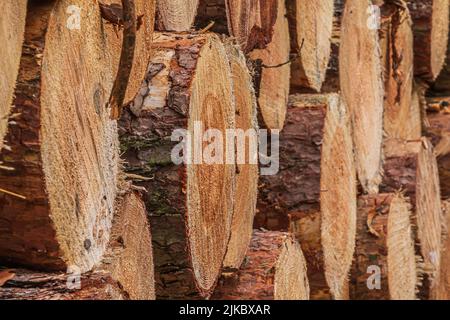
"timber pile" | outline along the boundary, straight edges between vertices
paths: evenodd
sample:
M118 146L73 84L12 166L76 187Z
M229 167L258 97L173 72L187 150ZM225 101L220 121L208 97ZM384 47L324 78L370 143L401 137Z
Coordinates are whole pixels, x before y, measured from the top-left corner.
M449 0L210 0L47 0L22 0L0 4L3 15L0 24L0 69L0 299L62 299L67 300L114 299L294 299L449 299L448 259L450 247L447 236L450 187L450 77L445 62L449 30ZM426 101L428 87L433 98Z

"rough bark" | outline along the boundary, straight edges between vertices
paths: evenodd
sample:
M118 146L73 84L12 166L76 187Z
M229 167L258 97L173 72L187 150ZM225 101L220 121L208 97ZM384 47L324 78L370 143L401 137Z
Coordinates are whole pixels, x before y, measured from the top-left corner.
M21 269L8 271L14 274L13 278L0 288L0 299L13 300L119 300L125 299L138 300L150 300L155 298L151 238L145 207L139 195L129 192L119 198L112 229L111 237L106 254L101 263L91 272L84 274L43 273ZM75 268L71 272L79 272Z
M352 268L351 285L351 298L357 300L415 300L418 286L418 276L416 266L416 259L411 224L411 203L400 194L380 194L371 196L361 196L358 201L357 235L354 264ZM376 276L381 277L378 284Z
M227 251L223 265L225 270L237 270L241 265L245 257L246 252L252 236L253 228L253 222L256 211L256 205L258 190L258 176L259 178L257 134L258 132L256 98L254 92L252 79L243 52L235 46L228 44L226 47L233 79L233 93L235 98L236 112L236 129L243 131L244 136L236 137L236 154L238 158L236 160L236 197L234 200L234 206L230 240L227 247Z
M219 276L230 234L234 198L235 166L225 161L221 147L209 149L217 139L203 133L208 129L217 129L222 134L224 146L229 143L224 130L235 128L235 108L232 91L232 77L225 49L218 37L212 34L193 35L173 34L157 34L154 43L155 52L150 64L146 81L143 85L140 102L127 109L121 121L121 132L122 150L127 161L126 170L145 178L135 183L146 188L145 201L152 225L156 275L156 289L158 298L200 298L209 296ZM182 153L185 161L173 162ZM172 134L178 132L181 136L171 139ZM213 152L220 157L212 159L206 157L213 157ZM187 149L186 145L191 148L190 156ZM182 133L176 129L186 129ZM193 138L188 141L187 134Z
M219 282L212 299L221 300L309 300L309 289L305 259L299 244L292 236L286 233L271 231L260 231L254 230L253 237L244 264L237 273L228 275L223 275Z
M69 265L76 265L83 271L88 271L100 260L107 244L113 215L118 167L118 144L116 123L109 119L109 112L105 107L114 79L112 59L104 49L106 35L103 31L98 3L85 0L72 1L60 1L30 2L26 21L25 36L12 113L16 115L10 126L6 141L10 149L3 152L0 159L12 171L0 171L0 239L0 261L7 264L17 264L39 269L63 270ZM68 22L66 9L72 5L81 8L81 29L60 28ZM86 43L85 34L90 36L90 41Z
M200 0L198 14L196 24L198 28L204 28L214 21L211 31L231 36L235 38L245 53L247 53L255 49L264 49L272 40L275 25L277 17L278 5L278 1L276 0Z
M415 70L415 75L426 81L433 82L439 75L444 65L446 56L449 28L449 5L448 0L408 0L407 4L410 10L413 22L414 34Z
M402 189L411 200L415 214L415 241L419 244L417 250L424 260L424 283L419 294L420 298L435 298L437 289L439 285L440 260L442 237L441 227L443 222L442 217L438 169L432 145L428 139L424 138L420 140L407 142L393 139L385 141L385 151L386 157L384 169L385 173L381 187L382 192L396 192Z
M255 71L255 85L259 108L262 120L260 125L272 130L281 130L285 122L290 83L290 44L289 31L285 1L281 0L277 0L278 7L277 14L272 40L265 49L256 49L249 53L250 59L254 61Z
M331 41L333 28L334 6L334 0L313 1L303 0L297 0L295 1L287 1L288 15L290 23L291 45L291 53L296 57L292 63L291 76L291 88L308 88L320 93L324 81L330 57L331 49Z
M181 32L190 30L196 18L199 0L157 0L157 6L156 29L159 31L172 31Z
M286 125L280 136L280 172L274 176L261 176L260 181L260 196L258 200L258 212L255 222L256 227L263 227L274 230L287 230L291 219L291 229L298 237L308 262L308 271L311 281L312 297L328 296L329 286L335 299L345 298L345 285L353 254L356 217L356 181L349 119L345 107L337 94L328 95L295 95L290 97L288 117Z
M19 67L23 40L26 15L27 0L21 0L17 1L3 1L0 5L0 10L2 13L2 18L0 22L0 42L3 44L0 49L0 68L1 72L0 91L0 152L3 147L3 140L7 130L9 113L13 102L13 95Z
M356 157L356 166L359 180L364 191L370 194L378 192L378 187L381 180L383 125L383 101L384 95L380 51L377 28L368 27L368 16L367 11L372 2L368 0L347 0L342 19L340 53L339 59L340 67L340 86L343 100L347 104L352 118L353 128L353 135Z

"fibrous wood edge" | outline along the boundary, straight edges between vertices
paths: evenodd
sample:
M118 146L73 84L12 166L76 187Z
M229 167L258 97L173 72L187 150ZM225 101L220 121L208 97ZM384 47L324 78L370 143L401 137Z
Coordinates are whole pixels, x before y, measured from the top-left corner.
M353 135L356 157L356 166L359 180L365 192L371 194L378 192L378 187L381 181L383 125L383 105L384 95L380 51L377 29L368 27L367 11L372 2L368 0L346 0L342 21L339 60L341 94L350 111L353 125Z
M222 276L212 298L216 300L309 300L309 288L307 275L306 264L301 248L292 235L286 233L273 231L263 231L255 230L252 239L244 264L238 272L234 274Z
M157 12L156 29L159 31L169 31L182 32L190 30L194 22L197 12L199 0L157 0Z
M416 260L411 223L412 214L410 201L399 194L380 194L369 196L361 196L358 201L357 236L355 255L355 260L352 268L351 295L352 299L361 300L415 300L418 286L418 278L416 266Z
M236 138L237 169L236 178L236 198L234 202L233 219L231 227L231 234L226 253L223 265L225 270L238 270L243 261L249 244L251 240L253 229L253 221L256 211L256 205L258 190L258 186L259 170L257 162L258 158L257 134L258 132L256 99L253 87L252 77L247 66L246 58L241 50L236 46L230 43L226 45L227 54L229 59L233 83L233 94L235 99L236 113L236 130L242 130L245 136Z
M293 61L291 68L291 87L309 88L317 92L321 91L322 84L324 81L329 62L331 51L331 42L333 26L334 10L334 0L314 1L301 0L287 1L288 15L290 22L291 48L292 54L298 57Z
M443 213L445 218L444 223L444 237L443 242L441 260L441 280L436 299L441 300L450 300L450 238L448 232L450 229L450 199L447 199L442 202Z
M234 164L227 164L224 159L208 164L201 160L202 153L210 155L202 143L203 131L210 128L219 130L225 145L227 141L225 130L235 128L235 108L232 90L232 78L229 64L223 44L216 35L208 33L195 36L183 34L156 33L154 41L154 55L150 63L146 83L147 89L143 94L143 104L140 108L132 107L127 109L121 121L121 133L122 149L127 163L126 170L147 178L134 182L148 189L144 199L148 211L153 232L154 260L156 272L156 285L157 297L166 299L189 298L204 298L210 295L219 275L230 235L233 205L236 168ZM193 137L189 143L193 151L194 159L188 157L185 150L185 162L174 163L174 155L179 156L183 145L178 143L186 133ZM181 135L171 141L173 133ZM209 146L213 140L205 140ZM194 132L200 132L200 137Z
M425 276L423 285L420 289L419 297L429 299L435 298L437 289L439 285L443 219L441 205L438 168L432 145L428 139L422 138L421 140L407 142L395 139L386 140L384 148L386 156L385 173L381 187L382 192L395 192L402 190L411 200L415 216L414 227L416 244L418 244L417 251L422 256L424 263L423 271Z
M259 66L255 72L257 72L255 84L259 110L262 120L261 127L265 127L272 130L281 130L285 122L290 83L290 45L289 30L285 2L282 0L278 0L278 6L276 22L274 26L274 33L271 41L265 49L256 49L249 53L249 57Z
M3 14L0 24L0 42L3 44L0 49L0 71L2 69L0 81L0 152L3 147L3 140L7 130L9 113L13 102L13 95L17 76L19 68L25 25L27 5L27 0L21 0L17 1L3 1L0 5L0 10Z
M118 171L117 124L109 119L109 113L105 107L114 79L111 55L103 49L106 35L103 31L98 4L85 0L76 1L35 2L29 3L21 64L15 94L13 113L17 114L7 136L7 140L10 150L3 152L0 161L14 171L0 172L0 187L24 197L18 197L1 194L0 214L1 218L0 255L3 262L47 270L63 270L70 265L76 265L83 271L89 271L101 258L108 242L116 192L116 178ZM67 18L66 10L70 6L79 10L81 22L79 30L76 23L66 28ZM85 41L85 34L89 34L90 41Z

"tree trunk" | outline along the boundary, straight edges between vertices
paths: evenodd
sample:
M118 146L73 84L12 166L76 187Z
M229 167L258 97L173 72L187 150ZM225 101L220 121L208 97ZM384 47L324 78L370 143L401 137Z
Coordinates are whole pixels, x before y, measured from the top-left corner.
M352 299L359 300L415 300L418 286L418 276L416 268L416 260L411 225L411 207L409 200L398 194L380 194L371 196L361 196L358 201L357 236L355 255L355 259L352 269L351 293Z
M449 5L448 0L408 0L408 6L410 10L413 22L414 32L415 73L416 76L421 78L426 81L433 82L439 75L444 65L446 56L449 28Z
M109 112L105 106L114 81L113 66L109 53L104 51L104 42L107 35L103 33L99 7L97 3L87 0L63 1L30 2L28 9L24 42L12 113L16 115L10 126L6 141L10 149L1 154L0 161L13 171L0 171L0 261L6 264L16 264L44 270L64 270L67 266L76 265L84 272L89 270L100 260L108 242L116 192L116 180L118 169L118 153L117 124L109 119ZM68 23L66 10L70 5L84 9L79 12L82 23L78 31L76 23L70 28L62 27ZM90 41L86 41L85 34L90 36Z
M254 230L253 237L244 264L237 274L223 275L219 282L212 299L221 300L309 300L309 288L305 260L299 244L292 236L286 233L278 232L260 231Z
M115 300L119 299L144 300L150 300L155 298L151 237L144 204L138 195L131 193L127 193L119 199L111 233L112 235L106 254L101 263L92 271L85 274L42 273L21 269L9 271L15 274L13 278L0 288L0 299L12 300L16 299L35 300ZM78 272L79 270L73 268L70 272Z
M156 29L160 31L171 31L182 32L190 30L196 18L199 0L157 0L157 12Z
M205 34L196 36L179 34L157 34L154 40L155 53L150 64L141 105L135 105L126 110L121 121L122 150L128 163L126 168L129 172L145 177L143 181L136 182L148 190L145 197L153 232L157 290L157 297L169 299L209 297L219 275L230 235L234 196L235 170L234 162L229 162L223 157L225 149L220 142L234 147L234 140L225 139L225 130L235 128L235 107L232 95L232 77L225 49L218 37L212 34ZM214 134L208 129L216 129Z
M340 54L339 58L340 66L340 85L343 99L349 108L353 124L353 135L355 148L357 173L364 192L372 194L378 192L378 187L381 180L381 170L383 127L383 103L384 95L380 51L377 28L368 23L368 16L367 11L372 2L367 0L347 0L342 20Z
M295 95L290 97L288 117L286 125L280 136L280 173L274 176L262 176L260 182L260 197L258 201L258 212L255 223L256 227L263 227L274 230L286 230L289 226L289 220L292 220L291 229L298 236L308 262L308 271L311 279L318 279L311 282L312 297L317 298L330 287L333 295L337 299L345 297L346 276L350 268L353 253L356 221L356 181L349 121L345 107L335 93L328 95ZM325 282L326 277L329 287Z
M408 142L392 139L386 141L385 146L386 159L384 169L385 173L381 188L383 192L396 192L403 189L406 195L410 198L415 212L416 242L420 244L419 252L423 258L425 275L424 283L420 293L420 298L434 298L439 283L441 240L441 227L443 223L440 197L438 168L432 146L428 139L424 138L421 140Z
M13 101L13 96L18 73L23 41L27 4L27 0L20 0L18 1L3 1L0 5L0 10L2 13L2 18L0 22L0 42L3 44L0 48L0 68L2 75L0 86L0 152L3 147L3 140L6 134L8 123L8 118Z
M263 126L269 129L280 130L284 127L290 84L290 66L289 62L290 56L290 46L289 31L286 8L284 0L278 0L278 5L277 16L272 40L268 45L266 49L256 49L249 53L249 57L254 61L255 67L255 78L256 93L261 114Z
M298 88L308 88L320 93L324 81L331 53L331 42L333 26L334 8L334 0L311 1L307 0L297 0L295 1L287 1L288 7L288 16L290 21L291 49L292 54L297 57L292 63L291 78L291 86L293 89Z
M233 90L236 106L236 130L243 130L242 136L238 137L236 153L238 157L236 167L236 197L234 200L234 209L230 239L227 247L227 251L223 265L225 270L238 270L244 259L252 236L253 228L253 222L256 211L256 205L258 190L258 179L259 175L258 160L257 129L258 131L256 98L254 92L252 78L247 66L245 57L241 50L231 44L226 46L233 79Z

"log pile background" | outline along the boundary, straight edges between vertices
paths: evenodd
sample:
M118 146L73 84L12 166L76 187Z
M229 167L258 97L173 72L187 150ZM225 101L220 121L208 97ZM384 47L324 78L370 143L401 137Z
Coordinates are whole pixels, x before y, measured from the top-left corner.
M400 300L450 300L450 91L449 0L47 0L1 1L0 6L0 169L0 299L125 300L179 299ZM280 168L275 174L266 174L271 164ZM267 145L258 144L257 136L268 139ZM228 136L230 129L243 135Z

